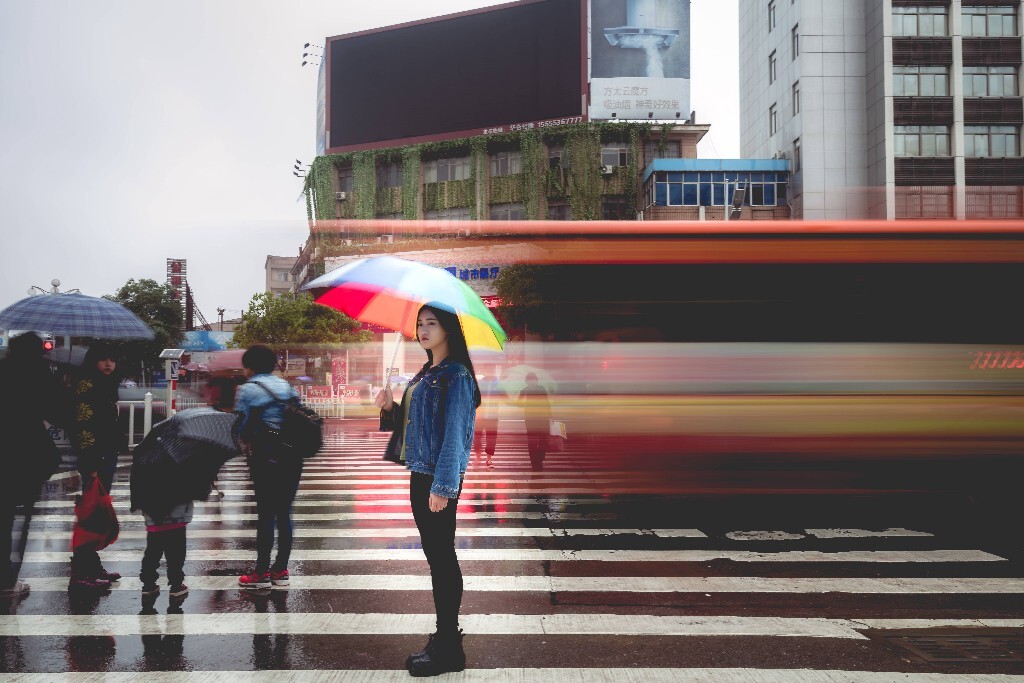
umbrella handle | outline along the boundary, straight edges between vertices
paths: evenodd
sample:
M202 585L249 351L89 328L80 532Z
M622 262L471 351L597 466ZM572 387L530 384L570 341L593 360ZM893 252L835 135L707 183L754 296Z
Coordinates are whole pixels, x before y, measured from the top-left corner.
M400 333L398 336L394 349L391 361L388 367L388 372L385 378L385 386L389 385L391 376L393 372L399 349L403 340L404 335Z

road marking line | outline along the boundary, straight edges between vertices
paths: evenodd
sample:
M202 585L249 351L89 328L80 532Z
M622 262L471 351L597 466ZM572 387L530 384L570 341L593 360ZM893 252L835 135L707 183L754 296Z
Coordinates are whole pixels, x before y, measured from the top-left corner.
M466 511L457 513L456 518L462 520L496 519L500 520L523 519L557 521L599 520L604 521L617 519L617 514L611 513L517 512ZM337 512L333 513L295 513L291 515L292 521L336 521L405 520L413 519L412 512ZM257 519L256 513L245 513L225 514L194 514L193 522L252 521ZM69 525L74 522L74 514L50 513L33 515L33 522L62 522ZM120 520L122 527L143 523L141 514L126 515Z
M464 575L465 590L470 592L617 593L739 593L816 594L835 593L869 595L935 595L958 594L989 595L1024 595L1024 578L775 578L753 577L579 577ZM289 590L431 591L431 583L429 575L292 575ZM239 588L236 576L190 576L187 581L191 590L233 590ZM31 587L32 592L65 592L69 581L64 577L22 577ZM116 591L140 591L142 583L137 578L125 577L110 587Z
M11 637L44 636L72 637L81 636L126 636L164 634L193 635L236 634L385 635L424 634L434 629L435 614L332 613L218 613L214 614L148 615L34 615L0 616L0 636ZM602 614L520 615L516 614L468 615L460 616L460 624L468 634L569 635L739 636L807 637L846 639L866 639L849 620L839 619L717 616L698 617Z
M713 668L610 669L582 668L563 669L545 668L468 669L456 675L458 681L469 683L522 683L528 681L557 681L564 683L733 683L739 681L746 683L893 683L898 680L913 683L1020 683L1024 676L1002 674L926 673L793 669ZM396 670L182 671L178 672L80 672L29 674L5 674L5 680L15 683L51 683L55 677L75 683L206 683L222 681L237 683L380 683L407 683L410 677L406 669Z
M931 533L915 531L902 528L891 528L880 531L874 531L859 529L805 529L807 533L820 539L851 538L905 537L934 537Z
M462 527L456 529L456 537L559 538L581 536L608 536L631 535L664 538L708 538L705 534L695 529L632 529L584 528L513 527ZM298 528L293 531L296 538L395 538L418 537L420 531L415 527L389 528L325 529L311 528ZM255 529L200 529L188 528L187 535L189 539L255 538ZM65 531L31 531L29 542L37 540L70 540L71 530ZM146 539L146 532L139 528L120 531L119 539Z
M845 551L828 553L819 551L784 551L769 553L722 550L612 550L498 549L469 548L457 550L461 561L587 561L610 562L707 562L719 560L738 562L854 562L889 563L985 562L1007 561L1001 557L980 551L966 550L894 551ZM372 549L295 550L291 558L298 561L423 561L422 550L410 548ZM189 550L188 557L192 560L220 560L245 561L253 559L254 551L235 549L207 550ZM68 552L29 551L25 553L25 563L59 563L68 561ZM137 562L141 559L138 551L103 551L103 561Z
M294 504L295 508L328 507L352 507L395 506L410 507L410 500L406 499L344 500L296 500ZM458 503L459 507L479 507L495 505L542 505L546 502L531 498L499 498L494 499L480 498L459 499ZM257 505L256 500L248 501L226 500L209 502L196 502L195 509L203 509L253 507ZM589 500L576 499L572 500L559 499L556 504L561 506L608 505L612 502L602 497ZM75 507L74 501L66 500L37 501L35 507L41 509L66 509ZM113 503L114 509L130 510L130 502L116 499Z

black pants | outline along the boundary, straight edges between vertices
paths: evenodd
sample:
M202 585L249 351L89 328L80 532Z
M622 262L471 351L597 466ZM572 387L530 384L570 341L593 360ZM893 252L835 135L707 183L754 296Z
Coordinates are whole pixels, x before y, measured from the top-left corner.
M537 431L530 430L527 434L529 456L533 470L541 470L543 466L543 462L546 455L548 435L548 431L535 430Z
M291 512L301 477L302 465L274 463L255 459L249 464L257 508L257 560L255 570L259 574L269 570L280 571L287 569L293 544L293 528ZM272 566L270 560L274 544L275 530L277 535L277 556Z
M455 550L456 511L458 499L450 499L443 511L431 512L429 508L430 489L433 483L433 476L414 472L410 480L410 500L414 519L420 534L422 548L430 569L438 632L450 632L458 629L458 619L463 591L463 578ZM461 495L462 482L458 491Z
M13 538L14 522L19 505L9 500L3 500L0 504L0 590L12 587L17 581L27 542L29 524L31 518L33 502L27 502L23 505L25 518L21 531L17 550L19 559L16 564L11 562L11 554L14 549Z
M487 419L479 419L474 433L473 448L478 454L482 451L486 453L488 457L493 456L495 452L497 436L497 420Z
M166 557L168 582L172 587L183 583L184 577L183 567L186 555L186 526L176 529L147 533L147 540L139 579L145 584L153 584L159 577L159 565L162 557Z

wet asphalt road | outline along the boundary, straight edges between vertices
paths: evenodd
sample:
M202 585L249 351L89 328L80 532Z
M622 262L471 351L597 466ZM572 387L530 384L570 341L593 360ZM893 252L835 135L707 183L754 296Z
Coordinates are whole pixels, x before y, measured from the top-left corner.
M493 471L472 463L460 505L457 544L467 585L462 611L469 670L448 680L746 680L755 681L1024 680L1024 556L1017 498L945 490L887 491L860 485L854 495L838 495L831 484L822 492L797 475L798 486L755 492L687 485L686 459L638 473L570 442L567 452L549 453L543 473L530 472L523 433L502 434ZM198 505L188 532L187 599L171 601L166 588L153 604L141 600L137 576L145 537L141 516L127 511L127 456L113 491L121 515L122 537L102 554L106 566L125 577L105 594L67 591L68 558L75 476L54 478L35 512L21 578L33 587L25 598L0 600L0 664L5 680L121 680L163 672L186 672L172 678L210 680L211 672L224 672L225 680L279 680L280 669L293 672L296 680L404 680L404 656L422 646L433 625L429 579L407 503L408 474L380 458L386 438L362 422L332 422L326 450L307 464L297 504L291 588L257 592L238 589L236 579L255 559L254 501L243 460L228 462L220 481L225 497Z

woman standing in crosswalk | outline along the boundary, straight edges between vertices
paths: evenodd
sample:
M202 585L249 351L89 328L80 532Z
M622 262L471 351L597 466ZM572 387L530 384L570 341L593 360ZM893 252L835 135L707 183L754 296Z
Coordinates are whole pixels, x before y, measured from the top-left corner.
M481 395L458 316L438 307L427 305L420 309L417 320L417 338L429 359L407 386L401 402L394 401L388 381L376 399L381 411L381 431L399 431L400 458L411 472L410 499L413 515L420 534L422 548L430 567L437 628L424 649L407 657L406 666L413 676L430 676L465 669L465 659L458 619L463 590L463 580L455 549L456 510L470 456L476 411L481 402Z

